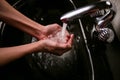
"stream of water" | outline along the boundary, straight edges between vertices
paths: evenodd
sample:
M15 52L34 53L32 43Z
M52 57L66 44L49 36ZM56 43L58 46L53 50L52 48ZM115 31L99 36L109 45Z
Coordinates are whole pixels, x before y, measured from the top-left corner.
M65 39L66 35L66 30L67 24L65 23L63 23L63 26L61 31L56 33L54 36L50 37L51 40L56 41L61 43L65 43L66 41L66 37Z

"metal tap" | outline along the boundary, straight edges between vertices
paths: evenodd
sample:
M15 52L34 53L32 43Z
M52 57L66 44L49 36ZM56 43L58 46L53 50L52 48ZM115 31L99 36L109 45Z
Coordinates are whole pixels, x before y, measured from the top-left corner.
M112 6L111 2L107 1L101 1L91 4L88 5L77 9L69 12L63 15L63 17L62 15L60 19L61 21L66 23L75 19L78 19L82 17L90 14L98 11L102 9L105 9L113 7Z
M113 10L110 9L112 6L111 2L107 1L98 1L100 2L96 2L85 6L69 12L65 14L62 16L61 16L60 20L64 23L68 23L76 19L79 19L87 15L90 15L91 18L95 18L94 20L96 27L95 25L95 29L94 31L98 34L97 37L99 40L103 41L112 42L114 38L114 34L113 30L108 27L107 27L109 23L110 23L114 16L114 14ZM101 15L100 12L101 14L101 10L104 10L104 14ZM97 15L92 15L96 13L97 13ZM93 33L92 35L94 35Z

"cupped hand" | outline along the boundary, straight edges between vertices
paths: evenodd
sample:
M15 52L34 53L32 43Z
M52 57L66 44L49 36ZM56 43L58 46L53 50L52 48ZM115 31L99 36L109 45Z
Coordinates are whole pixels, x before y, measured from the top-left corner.
M59 24L53 23L55 24L50 24L45 26L45 30L44 28L43 34L40 34L41 37L41 35L43 36L38 39L40 40L46 38L52 35L52 36L56 34L56 33L61 31L62 30L62 26L59 25ZM66 31L65 35L68 36L70 34Z
M40 45L42 48L42 52L47 52L57 55L61 55L65 52L71 49L72 48L73 40L74 35L72 34L68 36L67 37L66 35L67 39L66 43L62 43L57 41L54 41L48 38L43 38L45 39L39 40L41 41L41 45Z

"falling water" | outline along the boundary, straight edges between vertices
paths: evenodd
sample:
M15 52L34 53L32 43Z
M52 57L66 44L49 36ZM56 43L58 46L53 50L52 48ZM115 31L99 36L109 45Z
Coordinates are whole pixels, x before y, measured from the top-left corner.
M65 40L65 36L67 35L65 35L67 24L65 23L63 23L63 25L61 33L61 41L63 42L67 42Z
M51 36L48 38L54 41L60 42L61 43L65 43L66 41L66 37L65 39L66 33L65 34L67 25L66 23L63 23L63 27L62 27L61 31L57 32L54 36Z

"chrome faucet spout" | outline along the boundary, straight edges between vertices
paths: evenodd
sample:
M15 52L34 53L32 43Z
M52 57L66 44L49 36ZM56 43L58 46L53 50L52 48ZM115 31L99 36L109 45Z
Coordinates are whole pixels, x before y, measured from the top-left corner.
M82 17L83 16L93 13L102 9L105 9L113 7L112 6L111 2L107 1L98 1L100 2L93 3L83 7L77 9L69 12L63 15L60 19L61 21L66 23L75 19L78 19Z

